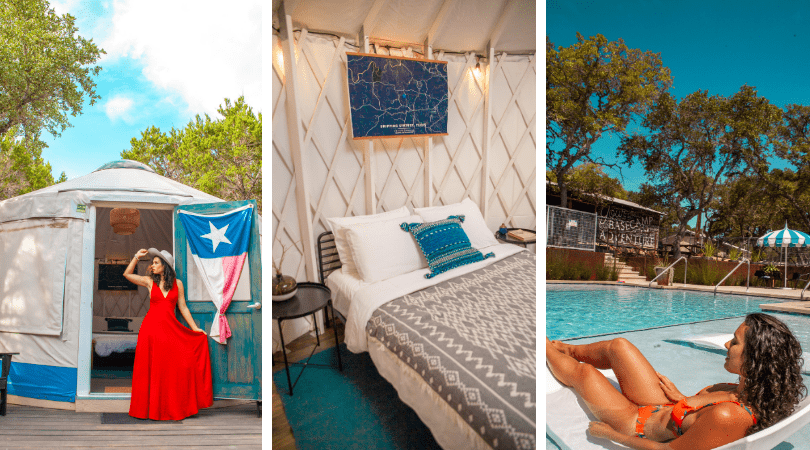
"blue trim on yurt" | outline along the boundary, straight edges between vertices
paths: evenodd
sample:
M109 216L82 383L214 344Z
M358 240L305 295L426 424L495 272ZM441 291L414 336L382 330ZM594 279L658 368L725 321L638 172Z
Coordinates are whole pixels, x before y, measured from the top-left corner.
M12 361L8 381L8 394L30 398L75 403L77 378L77 368L59 367L16 362Z

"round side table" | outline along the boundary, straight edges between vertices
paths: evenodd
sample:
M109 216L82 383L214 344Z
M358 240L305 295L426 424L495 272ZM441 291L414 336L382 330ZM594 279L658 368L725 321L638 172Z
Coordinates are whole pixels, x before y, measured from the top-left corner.
M307 365L331 367L323 364L308 363L320 343L318 328L315 313L323 309L328 321L327 305L332 311L332 317L339 371L342 371L342 366L335 319L335 312L332 305L330 288L322 284L310 282L302 282L297 285L297 292L292 298L282 301L274 301L272 307L272 318L278 322L281 343L289 389L289 395L293 396L293 389ZM287 359L282 326L283 321L302 317L312 315L315 328L317 343L313 348L312 352L304 363L289 363ZM295 382L291 382L289 370L289 365L299 365L303 366Z
M500 234L499 232L495 232L495 236L497 240L508 243L517 245L521 245L525 248L530 244L536 244L536 239L528 241L524 241L510 237L506 234ZM521 230L531 232L536 234L535 230L531 230L522 228L507 228L508 231Z

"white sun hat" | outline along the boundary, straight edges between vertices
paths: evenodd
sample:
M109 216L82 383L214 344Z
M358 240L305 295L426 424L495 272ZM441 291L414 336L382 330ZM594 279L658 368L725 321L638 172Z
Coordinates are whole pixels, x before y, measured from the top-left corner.
M154 248L148 248L148 254L152 256L158 256L162 258L170 264L173 269L175 264L175 263L172 255L167 251L163 250L159 251Z

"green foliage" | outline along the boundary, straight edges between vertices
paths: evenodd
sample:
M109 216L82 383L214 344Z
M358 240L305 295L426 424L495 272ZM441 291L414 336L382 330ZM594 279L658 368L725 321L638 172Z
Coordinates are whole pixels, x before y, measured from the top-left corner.
M608 265L603 262L603 263L595 267L595 274L596 280L601 281L614 281L618 280L618 272L616 268L615 264L612 266Z
M777 229L788 219L792 223L801 223L806 230L810 228L810 106L789 104L782 110L774 135L758 149L745 154L748 167L756 176L756 180L767 190L769 203L773 203L775 213L785 216L781 223L762 226ZM774 160L782 160L788 164L776 164L793 168L783 170L775 168Z
M732 261L736 261L741 257L742 253L742 252L739 248L735 247L731 247L729 251L729 257Z
M753 251L751 257L751 262L758 262L762 260L763 258L763 249L760 249Z
M131 139L131 149L121 152L122 158L135 160L148 164L162 175L228 201L257 199L259 214L262 209L262 179L261 175L262 155L262 114L256 115L241 96L234 104L227 98L218 110L222 118L212 119L206 114L203 118L199 115L184 128L180 130L172 128L168 134L153 126L142 132L140 138Z
M623 138L619 151L627 163L641 162L651 182L649 187L665 209L678 219L678 241L683 238L688 222L709 210L715 199L721 180L739 173L746 168L746 154L762 150L762 143L768 141L773 134L780 114L779 108L769 104L767 100L757 96L756 90L744 85L739 92L730 97L711 96L705 91L697 91L678 101L668 93L662 95L641 124L650 132ZM676 246L676 257L681 253Z
M67 15L58 16L45 0L0 0L0 136L6 136L10 132L25 135L27 140L38 138L41 131L47 131L57 136L69 125L69 116L78 116L86 100L92 105L99 99L92 77L98 74L102 67L92 66L104 52L91 41L79 36L73 16ZM34 149L40 145L32 144Z
M725 270L725 266L717 262L703 259L693 259L689 261L688 270L685 283L690 284L712 286L716 285L728 274L728 270ZM684 278L684 266L679 264L674 270L674 282L682 282Z
M704 245L703 248L703 252L706 257L712 257L716 254L717 248L713 245L711 241L707 241Z
M755 175L737 174L725 180L718 188L714 202L709 207L711 218L706 229L710 236L732 236L736 237L751 236L761 236L768 229L774 229L778 226L784 225L785 220L789 220L793 223L800 223L802 219L792 216L788 211L790 207L782 198L773 195L767 185L759 181Z
M777 272L779 272L779 270L777 266L773 264L767 264L763 269L763 271L767 274L771 274Z
M629 123L647 112L650 107L671 85L670 71L661 62L660 54L628 48L622 39L610 43L602 34L586 39L577 32L577 42L571 46L555 48L554 44L547 39L546 50L546 99L547 121L546 158L547 166L560 182L561 199L564 205L567 199L567 174L579 162L589 162L607 165L603 160L591 158L591 146L606 133L624 133Z
M546 280L563 280L586 281L591 279L595 269L598 275L599 267L593 268L587 266L582 261L572 262L564 256L555 252L547 252L546 269ZM610 271L608 274L602 276L611 276Z
M45 144L37 138L27 138L16 136L13 130L0 137L0 200L15 197L54 184L50 163L45 162L41 156L41 152ZM63 171L57 182L66 181L65 173Z
M645 274L648 281L654 280L657 275L656 274L655 267L650 265L646 266L646 272ZM661 280L668 276L666 275L662 275L662 277L658 279Z
M565 182L570 193L580 199L590 203L601 204L607 201L606 197L612 197L627 200L629 195L618 179L611 177L603 171L602 167L593 163L585 163L575 166L571 171L567 173ZM550 181L557 182L556 173L547 170L547 177Z

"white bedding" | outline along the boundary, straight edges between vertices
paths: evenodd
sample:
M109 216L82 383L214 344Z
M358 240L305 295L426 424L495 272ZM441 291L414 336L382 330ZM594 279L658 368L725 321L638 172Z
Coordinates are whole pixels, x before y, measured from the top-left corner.
M368 352L368 346L365 328L374 311L383 304L402 296L437 284L463 274L477 270L526 249L512 244L499 244L481 249L482 253L495 252L495 257L454 269L427 280L423 277L429 273L429 268L419 270L374 283L364 283L355 276L336 271L329 275L326 283L333 293L333 302L337 310L346 317L345 341L348 349L355 353Z
M112 352L124 352L128 350L135 350L137 343L137 333L129 332L93 332L93 339L95 342L95 353L103 357L109 356Z

